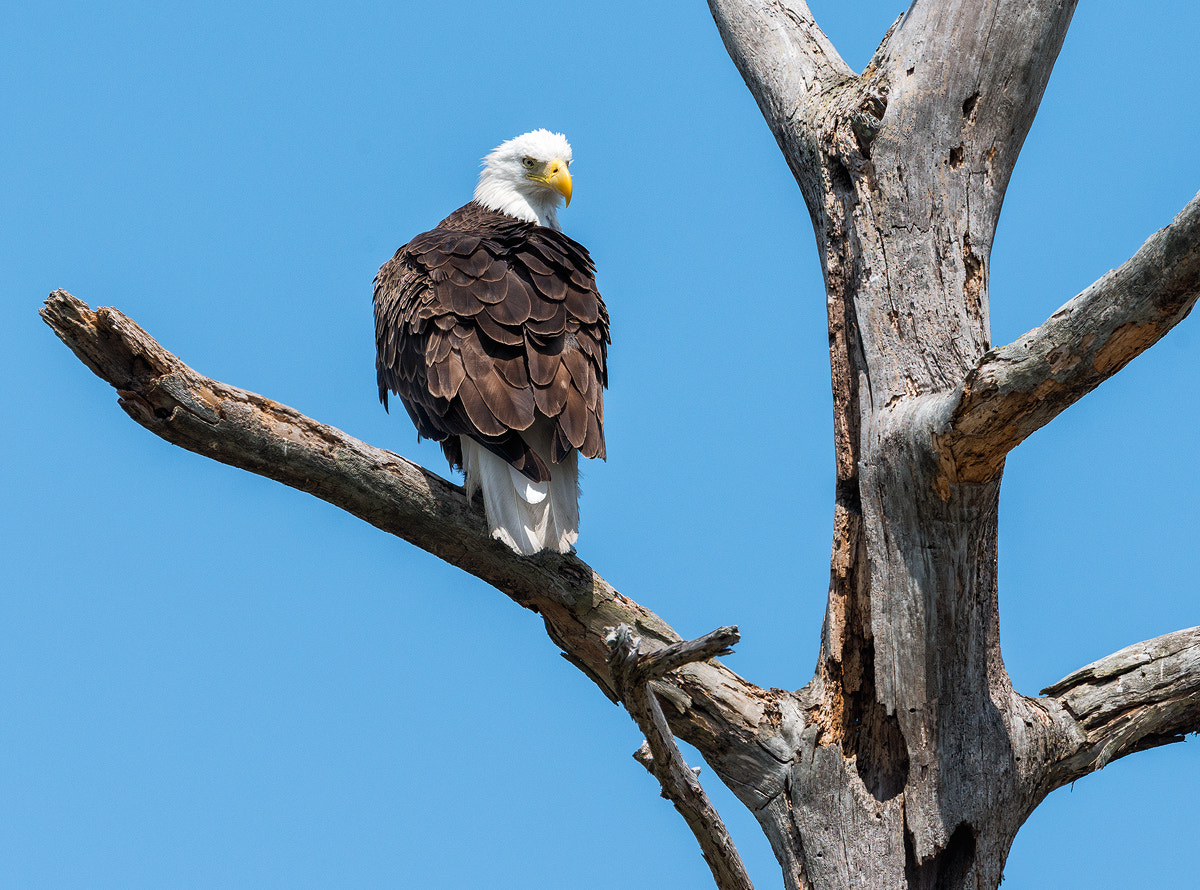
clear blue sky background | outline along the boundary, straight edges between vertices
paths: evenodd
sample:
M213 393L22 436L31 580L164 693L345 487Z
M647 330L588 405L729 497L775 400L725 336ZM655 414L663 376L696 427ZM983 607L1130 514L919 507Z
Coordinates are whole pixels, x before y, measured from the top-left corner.
M370 295L373 272L399 245L469 199L481 156L501 140L540 125L565 132L574 143L576 193L564 227L592 250L613 320L607 463L587 466L580 556L690 637L736 622L744 640L727 664L761 686L800 687L812 676L826 596L834 482L823 288L802 199L702 3L337 3L7 3L0 67L0 293L5 321L0 599L0 886L19 888L304 887L695 888L710 882L687 829L631 755L640 741L633 723L560 656L537 619L480 582L308 496L180 450L144 432L36 317L45 294L63 286L93 305L117 305L200 372L258 392L446 474L440 452L376 403ZM1005 659L1018 689L1031 695L1079 666L1140 640L1197 623L1199 320L1194 318L1011 455L1001 515L1001 616ZM1200 188L1200 101L1194 88L1200 16L1196 3L1082 3L1013 179L992 258L993 342L1009 342L1130 254ZM1004 887L1192 886L1200 821L1200 747L1195 741L1133 756L1049 797L1016 840ZM814 0L813 11L849 63L860 70L902 4ZM704 770L759 888L779 886L778 870L753 818Z

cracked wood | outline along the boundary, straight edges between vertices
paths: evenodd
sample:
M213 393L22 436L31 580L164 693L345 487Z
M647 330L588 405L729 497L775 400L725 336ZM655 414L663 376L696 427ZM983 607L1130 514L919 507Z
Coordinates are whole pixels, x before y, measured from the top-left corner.
M41 314L55 332L93 372L119 390L121 406L132 419L169 442L212 459L259 474L314 495L475 575L544 618L549 636L610 698L615 698L605 638L608 629L623 623L637 628L648 650L680 642L680 636L658 616L622 595L574 555L545 554L522 558L488 536L481 510L471 504L462 489L386 450L378 449L270 399L202 376L179 360L125 315L112 308L92 309L61 289L50 295ZM672 731L701 750L708 761L735 781L757 784L763 767L776 770L779 764L759 747L759 719L774 694L750 684L720 664L712 661L684 666L669 680L657 681L674 692L679 706L669 710Z

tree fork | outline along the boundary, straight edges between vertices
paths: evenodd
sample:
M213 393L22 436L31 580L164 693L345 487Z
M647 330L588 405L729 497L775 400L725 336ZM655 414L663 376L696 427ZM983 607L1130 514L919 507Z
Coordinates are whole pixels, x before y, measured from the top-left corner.
M481 517L457 487L389 452L376 449L271 400L205 377L182 363L116 309L93 310L59 290L49 297L42 317L85 364L119 391L124 410L150 431L182 447L313 494L482 578L523 606L541 613L552 639L610 698L616 695L604 640L609 628L627 622L671 668L678 636L658 617L611 588L575 556L519 557L489 539ZM844 756L841 740L856 723L848 717L835 738L826 704L829 678L821 673L797 693L755 687L716 662L682 665L655 683L671 732L695 745L721 778L757 816L780 860L787 887L901 887L960 873L980 845L972 826L951 832L945 851L919 863L904 828L904 795L864 784L855 752ZM1006 822L1012 833L1046 792L1117 757L1200 729L1200 628L1144 643L1085 668L1051 688L1046 699L1011 698L1010 732L1027 780L1021 804ZM1098 688L1086 698L1096 706L1084 709L1078 691L1090 685ZM856 855L837 857L848 838ZM874 743L859 738L860 749L874 750ZM850 626L868 627L861 615Z
M735 0L709 0L718 29L796 176L813 220L828 298L837 478L831 582L812 731L791 773L792 807L774 809L769 832L791 887L995 887L1015 831L1048 790L1045 765L1080 743L1073 719L1049 703L1034 703L1014 692L1000 657L996 559L998 496L1004 456L1017 442L1154 341L1189 312L1197 291L1192 207L1114 276L1121 284L1098 283L1072 318L1090 318L1074 327L1075 352L1061 324L1033 334L1021 355L1055 355L1055 373L1075 369L1080 382L1049 404L1020 395L1043 392L1045 375L989 383L1016 362L1013 347L989 352L988 263L1003 194L1073 13L1073 3L916 2L893 26L861 76L850 73L800 0L763 4ZM1097 330L1099 317L1112 318L1119 291L1137 320ZM1097 363L1086 360L1109 345L1120 357ZM1147 707L1154 720L1183 706ZM1127 300L1137 286L1153 294Z
M719 890L753 890L753 886L724 824L698 780L698 770L690 770L678 749L652 685L673 669L732 652L731 646L741 638L736 627L722 627L696 640L677 643L657 651L642 653L640 649L642 641L626 623L611 630L605 639L610 651L609 662L619 697L647 739L635 756L660 782L663 797L671 801L694 834Z

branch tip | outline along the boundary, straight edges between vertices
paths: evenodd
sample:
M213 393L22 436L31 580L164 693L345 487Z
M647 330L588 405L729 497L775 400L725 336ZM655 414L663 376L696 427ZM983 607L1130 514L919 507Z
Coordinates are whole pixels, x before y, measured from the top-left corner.
M1099 769L1114 760L1142 750L1182 741L1186 734L1200 731L1200 626L1179 631L1133 645L1082 668L1044 690L1048 700L1060 706L1071 721L1075 742L1065 747L1062 757L1050 768L1056 787Z

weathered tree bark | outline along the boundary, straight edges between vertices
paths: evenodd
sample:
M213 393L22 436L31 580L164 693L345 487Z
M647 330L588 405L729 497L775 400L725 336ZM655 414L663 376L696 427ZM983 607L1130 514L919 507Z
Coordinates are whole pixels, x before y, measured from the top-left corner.
M1189 312L1200 289L1200 197L1130 260L1011 346L991 350L988 318L988 262L1003 195L1074 11L1071 0L917 0L893 26L862 75L853 75L824 38L803 1L709 0L726 45L766 118L807 200L822 260L828 298L838 480L830 594L809 731L790 768L788 798L758 811L793 888L996 887L1015 831L1049 789L1114 755L1170 740L1196 717L1194 692L1141 710L1112 729L1102 722L1103 708L1077 711L1080 689L1038 702L1015 694L1003 665L998 638L996 539L1000 479L1006 452L1153 343ZM1187 691L1190 667L1167 660Z
M778 857L788 889L995 888L1016 830L1048 792L1120 757L1200 731L1200 629L1180 631L1124 650L1075 672L1034 700L1014 692L999 652L996 563L997 505L1005 455L1017 444L1150 346L1187 315L1200 293L1200 195L1132 257L1016 342L993 350L988 324L988 263L1003 194L1073 13L1072 0L917 0L895 24L861 76L846 67L801 0L709 0L717 26L792 169L812 217L826 283L834 399L837 484L829 597L816 676L797 693L753 686L714 660L694 662L656 653L681 640L664 621L619 593L573 555L521 558L488 537L479 511L456 485L267 399L200 376L115 309L93 310L63 291L52 294L42 315L83 361L121 393L121 405L135 421L175 444L314 494L478 576L544 618L549 636L605 693L643 717L665 780L704 845L720 886L743 886L714 819L671 754L670 733L689 741L758 818ZM642 639L610 663L609 633L623 624Z
M1133 645L1078 670L1042 692L1054 704L1066 710L1075 722L1072 733L1084 733L1083 744L1069 755L1052 763L1048 774L1052 787L1060 787L1106 765L1111 760L1142 750L1182 739L1184 733L1195 732L1200 718L1200 628L1191 628Z

